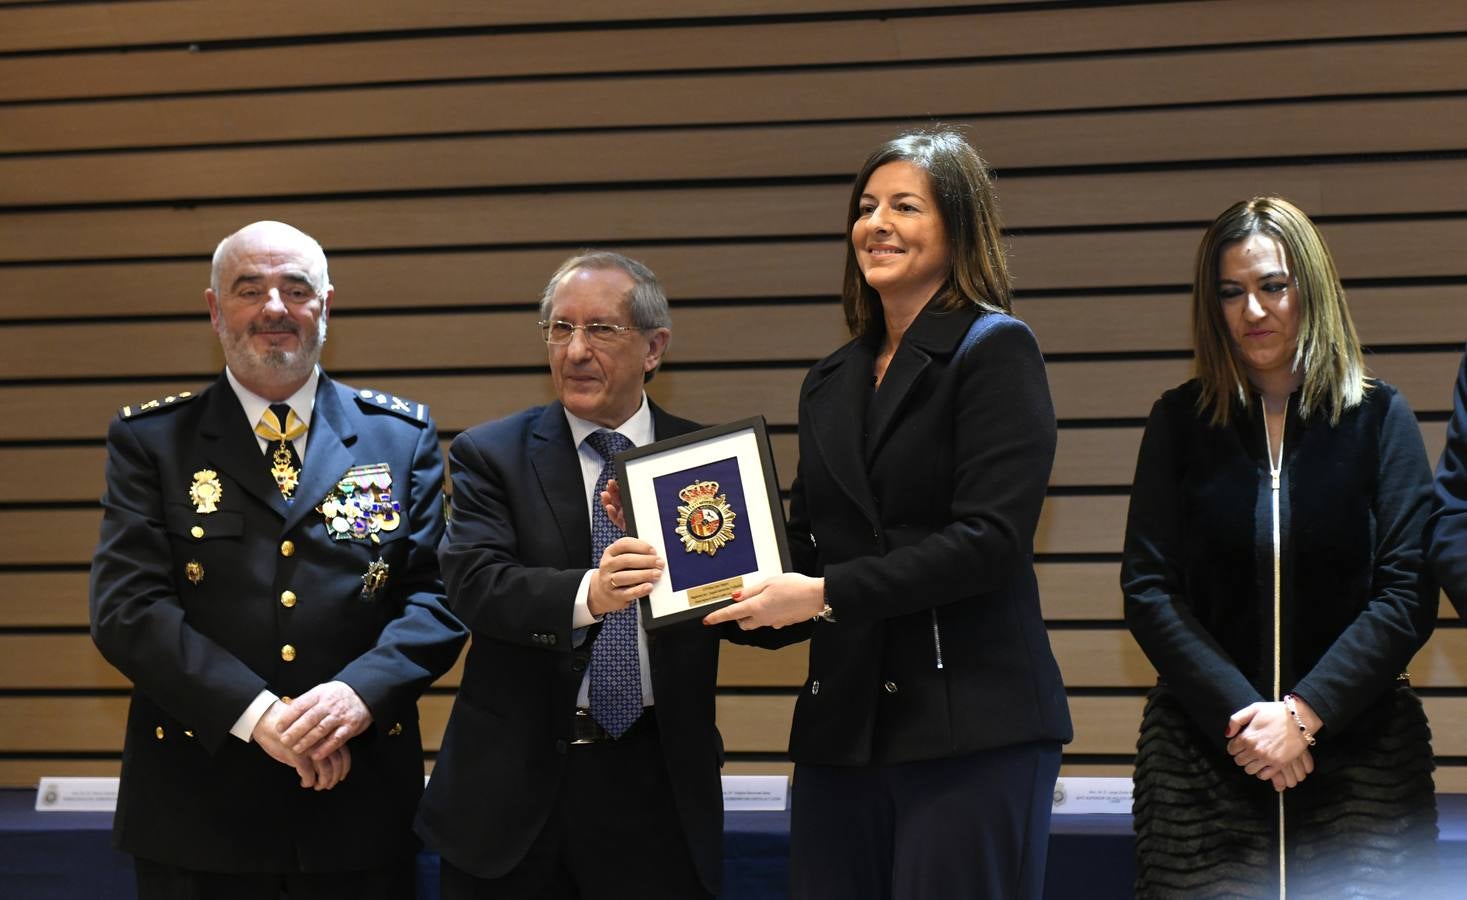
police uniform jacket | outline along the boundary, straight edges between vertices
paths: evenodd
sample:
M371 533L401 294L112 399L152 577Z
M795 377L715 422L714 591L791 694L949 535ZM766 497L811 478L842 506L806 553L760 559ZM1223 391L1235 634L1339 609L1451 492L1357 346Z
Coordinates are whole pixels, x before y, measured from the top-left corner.
M196 397L183 395L125 410L109 426L103 524L91 574L92 636L105 657L133 682L114 832L118 847L140 857L205 871L331 871L377 867L416 848L409 828L424 779L416 700L427 686L454 663L466 632L445 609L434 549L442 531L443 469L434 426L423 406L376 392L354 390L320 376L304 462L292 504L285 504L236 395L223 376ZM374 725L348 743L353 763L348 777L329 792L301 789L296 771L228 733L231 726L262 689L287 698L333 679L350 684L371 711ZM397 526L360 539L333 540L319 507L351 468L387 464L391 496L401 506ZM198 473L211 472L220 488L216 511L204 512L189 493ZM362 577L378 558L388 566L388 583L368 598Z
M791 499L790 538L797 568L823 577L835 621L814 624L808 676L796 704L790 748L796 763L831 765L887 764L957 756L985 749L1038 741L1069 741L1071 729L1065 694L1042 619L1032 557L1033 541L1055 448L1055 421L1040 351L1030 330L1019 320L1000 315L967 348L961 345L980 313L976 307L942 312L929 304L906 331L878 389L873 392L873 365L882 334L856 339L813 366L802 385L799 408L799 468Z
M578 642L571 633L574 598L591 561L592 543L585 483L563 406L556 402L467 430L452 443L453 513L440 554L451 607L473 633L461 684L418 821L419 835L453 865L482 879L504 876L522 860L554 808L570 746L573 713L599 623ZM719 774L723 753L714 710L720 637L773 647L799 639L797 630L741 633L736 626L709 628L696 618L648 632L647 641L658 729L670 783L695 867L709 892L718 893L722 867L722 801ZM654 404L651 409L657 439L695 431L697 424L667 414Z

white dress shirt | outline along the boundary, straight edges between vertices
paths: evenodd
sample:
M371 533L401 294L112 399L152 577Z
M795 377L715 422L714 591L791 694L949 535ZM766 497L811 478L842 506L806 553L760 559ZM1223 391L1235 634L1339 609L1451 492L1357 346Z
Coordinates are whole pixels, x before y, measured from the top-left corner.
M291 441L303 465L320 372L319 366L315 366L304 385L284 401L307 427L307 432ZM251 741L253 731L259 720L278 697L269 690L262 690L230 728L230 734L247 743ZM251 430L257 425L272 402L252 392L241 383L226 365L226 376L242 407ZM269 451L270 442L256 434L257 443L263 456Z
M593 493L605 460L591 447L585 443L585 438L596 431L607 430L602 426L578 417L566 410L566 416L578 453L587 501L588 520L599 500ZM638 410L625 422L613 430L627 438L634 446L646 446L655 440L654 425L645 392ZM654 704L645 630L640 627L640 601L631 605L638 618L637 647L644 707ZM600 620L589 611L588 601L590 580L597 572L593 567L583 578L576 594L572 625L573 629L582 629ZM589 665L578 692L577 705L583 708L589 708Z

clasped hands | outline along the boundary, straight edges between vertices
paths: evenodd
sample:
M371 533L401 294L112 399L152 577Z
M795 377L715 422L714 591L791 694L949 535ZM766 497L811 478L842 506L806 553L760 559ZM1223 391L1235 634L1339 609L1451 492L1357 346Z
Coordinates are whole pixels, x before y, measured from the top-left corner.
M808 621L822 611L825 605L824 579L785 572L733 594L734 603L713 612L702 620L709 626L735 621L743 631L766 626L776 628ZM608 547L591 582L587 605L595 615L605 614L597 605L619 610L636 599L649 594L665 569L665 562L657 557L651 544L625 536ZM599 498L609 519L624 531L626 525L617 481L612 478Z
M351 766L351 754L346 742L364 731L372 722L371 713L356 692L344 682L332 681L317 686L288 702L279 699L269 707L253 729L252 738L272 758L295 769L300 777L302 787L319 791L330 790L346 778Z
M1314 762L1308 745L1284 702L1256 702L1236 712L1230 717L1225 735L1229 740L1226 746L1235 763L1248 774L1270 782L1277 792L1296 787L1314 770ZM1305 701L1295 696L1296 709L1311 732L1317 732L1323 723Z

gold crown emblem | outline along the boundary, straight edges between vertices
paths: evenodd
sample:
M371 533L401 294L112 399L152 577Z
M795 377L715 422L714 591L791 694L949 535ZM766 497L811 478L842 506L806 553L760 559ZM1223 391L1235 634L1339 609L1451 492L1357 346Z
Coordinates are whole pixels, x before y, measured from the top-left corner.
M683 501L691 505L707 502L712 502L718 493L720 483L712 481L701 481L683 488L678 495Z

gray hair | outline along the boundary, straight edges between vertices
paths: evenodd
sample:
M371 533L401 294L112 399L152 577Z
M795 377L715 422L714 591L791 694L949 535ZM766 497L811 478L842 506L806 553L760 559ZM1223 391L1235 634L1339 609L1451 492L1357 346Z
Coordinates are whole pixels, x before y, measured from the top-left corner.
M667 297L654 273L645 265L620 253L603 250L584 250L564 260L550 278L540 297L539 314L542 321L549 318L555 293L562 281L574 272L581 269L600 270L618 269L628 275L634 284L627 297L632 324L641 329L671 328L671 318Z
M326 256L322 247L314 238L293 226L277 221L264 220L249 224L226 237L217 245L212 257L210 286L216 296L220 294L220 271L227 253L233 243L248 231L257 230L272 230L286 232L295 241L303 246L314 259L316 279L312 286L318 293L323 293L331 288L327 265Z

